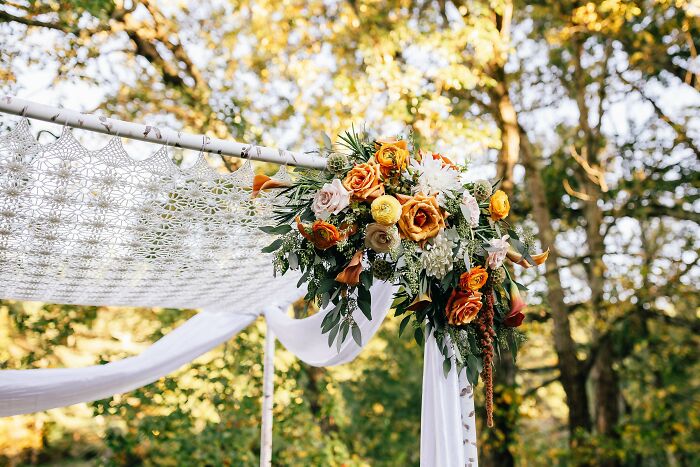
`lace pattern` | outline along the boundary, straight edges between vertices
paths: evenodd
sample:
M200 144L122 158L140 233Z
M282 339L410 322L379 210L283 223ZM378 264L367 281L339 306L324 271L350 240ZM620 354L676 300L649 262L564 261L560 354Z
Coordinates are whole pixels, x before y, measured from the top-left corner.
M293 279L274 279L270 256L259 252L271 239L256 227L267 224L272 206L270 194L264 194L255 200L249 199L254 171L247 160L237 172L229 174L216 173L201 155L193 167L184 170L173 163L166 148L162 148L146 160L136 161L125 152L119 138L112 138L104 148L94 151L86 150L66 128L59 139L48 145L39 144L31 133L27 120L23 119L12 131L0 137L0 297L74 304L217 309L247 311L260 308L261 301L270 298L271 289L279 299L291 298L296 292Z

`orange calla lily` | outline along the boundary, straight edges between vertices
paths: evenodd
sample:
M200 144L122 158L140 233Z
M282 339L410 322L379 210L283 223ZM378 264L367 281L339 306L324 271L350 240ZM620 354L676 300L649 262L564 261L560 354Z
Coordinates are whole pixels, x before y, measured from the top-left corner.
M517 251L510 245L506 256L514 263L526 268L534 266L528 262L521 253ZM535 263L535 265L540 265L544 263L547 259L549 254L549 247L545 252L531 256Z
M420 311L424 309L428 304L432 302L432 300L429 294L423 293L416 297L413 301L407 308L407 310L417 312L415 311Z
M269 189L278 188L282 188L291 186L290 182L275 180L268 176L263 174L259 174L254 176L253 184L252 189L251 198L257 197L260 191Z
M516 284L511 281L510 290L510 300L511 308L504 320L504 324L509 327L517 327L521 325L525 317L523 312L526 308L526 304L522 297Z
M360 281L360 275L362 271L362 260L364 252L361 248L354 254L349 263L341 273L336 276L336 281L349 285L357 285Z

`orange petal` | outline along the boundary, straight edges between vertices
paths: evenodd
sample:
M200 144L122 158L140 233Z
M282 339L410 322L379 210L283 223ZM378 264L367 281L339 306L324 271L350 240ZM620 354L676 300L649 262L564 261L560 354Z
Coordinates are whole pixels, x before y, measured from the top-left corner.
M509 245L508 250L506 255L508 259L515 263L519 263L523 258L523 255L516 250L514 248L512 245Z
M534 261L536 265L540 265L544 263L547 259L549 254L549 247L545 252L535 255L531 255L531 257ZM519 261L512 260L517 264L525 268L533 267L526 259L523 258Z
M297 228L304 238L311 241L312 239L311 235L307 232L306 228L302 222L301 221L299 216L298 215L295 219L295 220L297 224Z
M404 204L408 201L412 199L412 197L410 196L405 195L401 194L395 194L396 199L403 205Z
M288 182L275 180L266 175L260 174L254 176L251 198L256 198L260 191L269 189L285 187L289 187L290 183Z
M362 260L364 252L363 250L358 250L354 255L350 261L348 265L342 272L337 275L336 281L350 285L357 285L360 280L360 274L362 271Z
M531 255L532 259L535 261L536 265L540 265L544 263L547 259L550 251L549 247L545 252L535 255Z

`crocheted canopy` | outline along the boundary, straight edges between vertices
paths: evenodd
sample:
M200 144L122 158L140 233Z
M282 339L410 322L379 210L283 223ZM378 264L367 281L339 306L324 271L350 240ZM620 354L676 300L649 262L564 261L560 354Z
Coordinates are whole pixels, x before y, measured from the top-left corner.
M271 196L264 193L253 201L249 195L254 173L248 160L236 172L223 174L212 169L201 154L192 168L184 170L173 163L165 146L145 160L137 161L126 153L119 138L114 138L102 149L91 151L82 146L67 127L55 142L43 146L32 136L27 120L23 120L10 132L0 138L0 297L73 304L244 310L270 298L270 289L277 300L284 301L286 294L298 294L293 280L274 280L270 255L261 253L261 249L272 240L257 228L270 222Z

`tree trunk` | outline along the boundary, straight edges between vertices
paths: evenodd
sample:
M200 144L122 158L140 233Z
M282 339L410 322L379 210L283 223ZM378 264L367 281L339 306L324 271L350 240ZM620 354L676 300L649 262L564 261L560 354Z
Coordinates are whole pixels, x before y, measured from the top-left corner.
M586 374L582 363L576 355L576 344L572 337L567 307L565 302L558 265L559 255L554 243L555 237L548 208L545 189L540 170L539 163L525 131L520 126L522 162L526 170L526 179L532 204L532 212L539 229L539 238L542 246L550 248L550 255L546 264L547 298L551 310L554 344L557 353L560 381L566 394L566 399L569 410L569 427L571 442L575 444L575 435L578 430L591 431L591 422L586 391Z
M586 239L588 248L589 262L587 266L587 280L591 293L591 305L596 322L593 327L593 339L598 342L599 348L593 350L595 355L591 374L594 386L595 427L599 434L611 439L617 439L617 424L619 420L619 408L620 392L618 379L614 367L616 356L611 339L599 339L598 330L605 329L610 317L606 314L604 293L606 268L604 259L605 249L605 239L602 232L603 216L599 202L602 197L601 181L596 179L604 176L600 173L595 177L591 177L590 168L599 166L600 153L604 150L605 143L600 131L600 125L591 125L586 89L587 70L582 66L582 58L585 52L583 39L575 41L574 68L573 81L576 85L569 89L571 97L575 99L579 113L579 133L582 138L581 157L584 163L578 161L577 176L586 224ZM619 465L619 461L602 459L600 464L608 467ZM598 85L605 87L605 69ZM598 115L598 124L603 116Z

